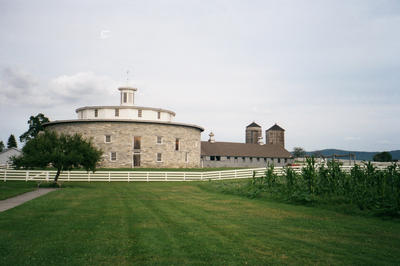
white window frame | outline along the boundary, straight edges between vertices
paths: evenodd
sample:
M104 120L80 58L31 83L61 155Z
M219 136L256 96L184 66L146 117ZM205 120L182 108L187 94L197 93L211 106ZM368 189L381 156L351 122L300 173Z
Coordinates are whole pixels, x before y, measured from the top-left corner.
M156 144L163 144L163 140L162 136L157 136L156 138L157 138L156 140ZM159 141L160 139L160 143Z
M117 152L115 152L110 152L110 161L114 162L117 161ZM113 161L113 153L115 154L115 158Z
M104 142L107 143L111 143L112 141L112 136L110 135L105 135ZM109 140L111 141L107 141L107 137L109 136Z

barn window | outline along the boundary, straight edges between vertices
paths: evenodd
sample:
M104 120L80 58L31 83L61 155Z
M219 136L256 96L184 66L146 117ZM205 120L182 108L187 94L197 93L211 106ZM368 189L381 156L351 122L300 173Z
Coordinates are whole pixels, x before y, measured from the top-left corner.
M116 152L111 152L110 156L111 160L112 161L116 161L117 160L117 156Z
M135 136L134 139L134 149L141 149L141 137L139 136Z
M106 143L110 143L111 141L111 135L105 135L105 141Z
M162 154L161 153L157 153L157 162L162 162Z

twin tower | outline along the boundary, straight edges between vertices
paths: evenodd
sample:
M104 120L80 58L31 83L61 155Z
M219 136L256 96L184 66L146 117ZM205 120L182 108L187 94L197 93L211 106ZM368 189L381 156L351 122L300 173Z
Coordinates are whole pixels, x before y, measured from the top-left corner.
M272 126L272 127L265 131L265 143L268 144L277 144L283 147L284 148L285 147L284 140L284 134L285 130L276 124ZM261 126L260 126L254 122L252 123L246 127L246 143L251 144L262 144L262 130Z

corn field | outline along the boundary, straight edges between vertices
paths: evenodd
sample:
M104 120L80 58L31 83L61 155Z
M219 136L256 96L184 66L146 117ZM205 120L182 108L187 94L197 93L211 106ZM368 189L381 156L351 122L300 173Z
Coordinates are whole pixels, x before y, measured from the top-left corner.
M290 168L285 168L283 175L279 176L274 173L274 167L270 166L263 177L259 178L253 178L251 182L253 189L253 194L264 192L279 194L290 201L299 202L312 202L329 199L338 202L353 204L357 206L362 210L371 210L376 213L395 216L400 215L400 171L399 166L395 164L391 165L384 169L379 169L369 162L362 165L356 165L348 171L344 172L337 161L329 161L327 165L316 166L314 158L308 158L306 166L301 169L301 172L297 172Z

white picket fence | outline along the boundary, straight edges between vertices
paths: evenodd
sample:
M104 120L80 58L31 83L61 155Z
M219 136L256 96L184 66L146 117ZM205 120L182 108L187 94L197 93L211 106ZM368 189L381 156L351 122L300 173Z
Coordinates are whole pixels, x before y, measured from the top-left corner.
M94 172L78 171L65 171L61 173L58 180L61 181L85 181L89 182L100 181L106 182L117 181L131 182L136 181L189 181L214 180L252 178L254 172L256 177L260 177L265 175L266 168L254 168L252 169L243 169L216 171L193 172L173 171L98 171ZM28 170L0 169L0 180L7 181L17 180L24 181L52 181L57 171ZM284 167L275 167L273 172L280 176L284 173ZM341 166L342 170L349 172L353 166ZM299 173L301 172L301 166L294 167L291 168Z
M204 180L251 178L254 171L257 177L263 176L266 170L265 168L257 168L253 169L243 169L219 171L191 172L175 171L98 171L94 172L78 171L66 171L61 173L58 179L60 181L88 181L86 182L103 181L107 182L116 181L124 181L126 182L141 181L195 181ZM29 170L0 169L0 180L7 181L15 180L28 181L52 181L57 171Z

